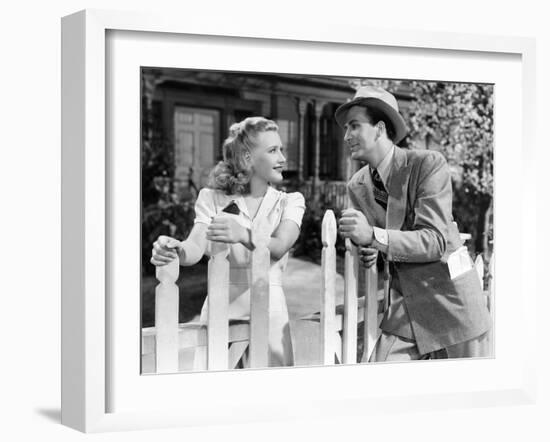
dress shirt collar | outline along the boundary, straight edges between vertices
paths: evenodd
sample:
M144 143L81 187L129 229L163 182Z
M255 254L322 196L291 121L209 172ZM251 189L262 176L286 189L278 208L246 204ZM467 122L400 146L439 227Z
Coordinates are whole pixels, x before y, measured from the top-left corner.
M384 185L387 189L388 180L390 175L392 162L394 154L395 148L393 145L386 155L378 165L376 169L381 178Z

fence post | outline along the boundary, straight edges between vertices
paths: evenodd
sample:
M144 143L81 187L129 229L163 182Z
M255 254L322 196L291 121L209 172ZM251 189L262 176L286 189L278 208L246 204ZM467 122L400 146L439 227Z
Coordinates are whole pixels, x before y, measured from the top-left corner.
M343 343L343 364L357 363L357 331L358 309L358 300L357 296L358 288L358 272L359 266L357 249L352 243L350 239L346 237L345 242L345 261L344 280L345 284L344 299Z
M391 282L390 267L388 259L384 259L383 279L383 283L384 289L383 288L384 298L383 296L384 302L384 312L388 310L390 305L390 294L391 296L390 290Z
M207 370L213 370L228 369L228 351L229 329L228 317L229 303L229 263L227 259L229 252L229 248L227 244L211 242L211 256L208 265L208 317L207 350Z
M362 362L368 362L374 349L377 338L378 322L378 277L377 266L374 265L369 268L364 270L365 280L365 298L364 321L364 350L362 358Z
M177 372L179 368L178 324L179 322L179 291L176 281L179 275L179 259L177 258L165 265L156 267L156 277L159 282L155 289L155 320L156 342L156 373L164 373Z
M484 263L483 258L481 254L479 254L476 258L474 264L475 267L479 278L481 290L483 291L484 289L483 278L484 280Z
M495 335L494 331L495 323L495 304L494 297L495 299L494 286L494 253L490 257L488 272L488 296L487 303L491 318L491 328L489 331L490 352L489 356L494 358L495 348L495 344L494 339Z
M268 246L271 235L271 226L267 220L263 217L254 228L253 234L255 247L251 255L250 309L250 364L251 368L265 367L269 366L269 332L270 326L269 321L270 299L269 275L270 265L270 253Z
M325 365L330 365L334 364L336 348L335 337L336 330L335 325L335 290L336 268L336 253L335 246L337 229L335 216L332 210L327 210L324 215L322 222L322 242L323 246L322 255L322 275L321 298L321 316L320 321L321 331L320 335L321 339L321 359Z

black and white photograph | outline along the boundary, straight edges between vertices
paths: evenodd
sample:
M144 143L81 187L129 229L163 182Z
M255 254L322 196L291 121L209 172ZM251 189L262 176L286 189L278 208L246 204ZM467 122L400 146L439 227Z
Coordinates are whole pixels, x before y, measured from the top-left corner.
M493 84L378 78L356 78L257 72L214 71L155 67L141 67L141 374L150 374L245 369L494 357L493 162Z
M390 441L547 441L550 410L550 355L545 327L550 306L544 281L549 269L546 182L550 162L546 127L550 117L550 29L544 2L463 1L453 4L426 0L379 3L357 0L343 2L242 0L197 2L102 0L41 2L6 2L2 15L3 93L3 262L2 421L0 441L106 441L343 442L367 439Z

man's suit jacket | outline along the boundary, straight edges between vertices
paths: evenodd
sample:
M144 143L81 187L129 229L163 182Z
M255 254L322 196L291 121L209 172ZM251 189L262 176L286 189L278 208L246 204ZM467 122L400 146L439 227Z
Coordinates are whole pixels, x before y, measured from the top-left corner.
M387 259L393 262L419 351L423 354L466 341L482 334L490 328L490 318L484 299L475 267L451 280L447 264L448 256L462 245L456 225L452 218L452 189L449 169L445 159L439 152L424 150L406 150L395 147L392 167L387 185L388 197L387 211L385 215L385 227L388 233L388 248ZM369 169L366 165L354 175L348 184L348 192L352 206L363 212L371 225L384 227L380 219L383 212L374 199Z

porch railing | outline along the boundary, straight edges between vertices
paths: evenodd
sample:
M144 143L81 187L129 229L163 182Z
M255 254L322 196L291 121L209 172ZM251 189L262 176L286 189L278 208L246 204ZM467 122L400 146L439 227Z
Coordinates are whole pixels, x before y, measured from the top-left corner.
M318 194L323 204L323 207L331 208L340 211L347 207L348 207L347 200L347 186L345 181L322 181L317 184ZM308 201L313 197L313 181L307 181L300 186L300 191Z

